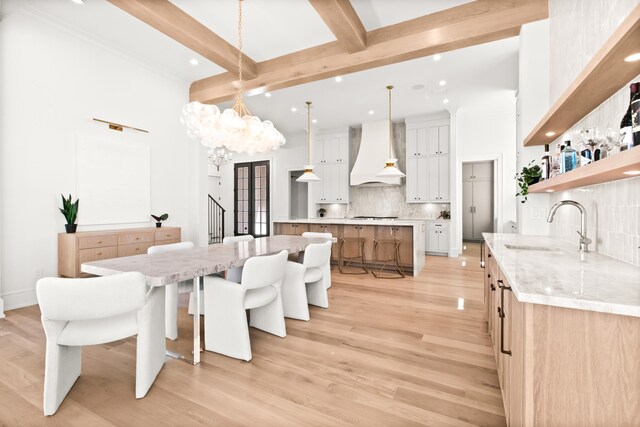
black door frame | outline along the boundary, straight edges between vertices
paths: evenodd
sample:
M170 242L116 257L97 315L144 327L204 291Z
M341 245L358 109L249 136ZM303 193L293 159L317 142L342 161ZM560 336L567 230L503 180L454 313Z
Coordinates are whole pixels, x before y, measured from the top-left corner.
M263 161L236 163L234 165L234 235L251 235L257 237L270 236L270 160L263 160ZM255 210L255 176L254 171L257 166L266 166L266 234L261 234L256 236L254 216ZM248 215L248 228L247 232L240 232L238 229L238 169L248 167L248 199L249 204Z

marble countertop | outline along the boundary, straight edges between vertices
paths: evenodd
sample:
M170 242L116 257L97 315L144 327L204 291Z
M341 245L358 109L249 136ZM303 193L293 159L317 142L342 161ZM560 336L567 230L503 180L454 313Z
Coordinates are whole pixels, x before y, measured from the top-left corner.
M149 286L162 286L187 280L241 266L251 257L276 254L284 250L293 253L304 251L309 244L326 242L323 238L306 238L299 236L278 235L256 239L248 242L223 243L178 251L138 255L90 262L81 264L81 272L103 276L112 275L136 270L144 275Z
M640 317L640 267L597 253L579 254L578 249L578 240L573 244L543 236L526 236L514 234L501 234L483 233L484 238L511 287L517 299L522 302ZM534 248L545 248L549 250L538 250ZM519 246L511 249L507 246Z
M362 219L336 218L313 218L311 219L274 220L273 223L289 223L312 224L324 224L347 225L372 225L395 226L417 226L424 225L427 220L418 220L400 219L388 220L376 219L372 220Z

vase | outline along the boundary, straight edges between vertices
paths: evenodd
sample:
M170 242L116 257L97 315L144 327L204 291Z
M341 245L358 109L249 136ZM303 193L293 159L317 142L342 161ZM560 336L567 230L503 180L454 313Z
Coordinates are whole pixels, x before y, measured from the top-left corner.
M75 233L77 228L77 224L65 224L65 228L67 233Z
M162 224L161 222L156 222L156 226L157 228L161 228Z

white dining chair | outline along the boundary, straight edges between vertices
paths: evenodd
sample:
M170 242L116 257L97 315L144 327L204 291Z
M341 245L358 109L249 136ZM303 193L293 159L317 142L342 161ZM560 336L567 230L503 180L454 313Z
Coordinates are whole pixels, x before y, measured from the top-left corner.
M240 283L242 276L243 267L235 267L227 270L226 279L233 282ZM251 235L242 235L238 236L228 236L223 238L223 244L226 244L242 242L249 242L254 240L254 237Z
M248 361L252 358L250 338L246 310L250 310L250 326L254 327L280 337L286 337L286 330L280 291L285 272L288 252L284 250L276 255L254 257L247 260L244 265L241 282L237 283L216 276L204 276L205 312L205 349L231 357Z
M165 286L165 333L167 339L174 340L178 339L178 301L179 293L184 293L191 292L193 288L192 284L192 280L171 284ZM178 243L154 246L148 248L147 254L153 254L184 250L196 248L192 242L180 242Z
M324 243L311 244L306 247L303 263L287 262L286 272L281 291L282 296L283 310L285 317L306 321L310 319L308 304L328 309L328 294L325 282L326 276L325 266L331 255L332 240Z
M46 338L46 352L43 406L45 415L54 415L81 373L82 346L102 344L120 340L137 334L135 396L139 399L146 395L164 364L166 347L164 327L164 307L165 291L160 287L153 287L148 292L144 276L136 271L111 276L85 279L44 278L37 281L36 290Z
M304 232L301 237L310 238L321 238L333 242L333 237L332 233L312 232ZM328 290L332 286L331 273L331 262L330 257L326 265L322 267L325 280L325 284ZM298 262L302 263L304 259L304 252L301 252Z

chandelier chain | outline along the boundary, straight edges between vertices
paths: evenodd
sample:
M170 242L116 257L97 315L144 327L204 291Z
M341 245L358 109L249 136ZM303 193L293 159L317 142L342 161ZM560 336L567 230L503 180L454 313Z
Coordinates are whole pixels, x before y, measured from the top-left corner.
M243 46L242 34L243 26L243 0L239 0L238 3L238 91L235 102L232 109L236 111L240 117L251 116L251 113L244 103L242 99L243 77L243 71L242 64L243 54L242 50Z

